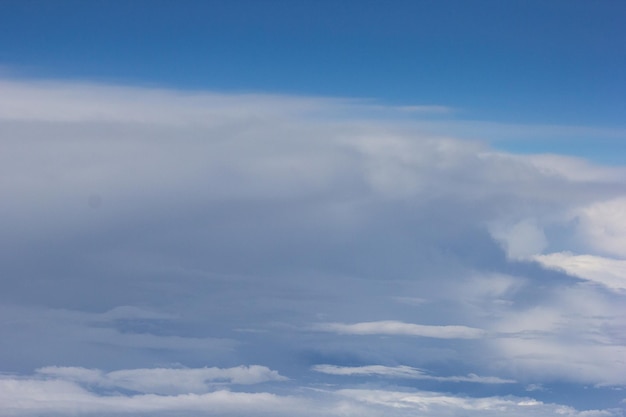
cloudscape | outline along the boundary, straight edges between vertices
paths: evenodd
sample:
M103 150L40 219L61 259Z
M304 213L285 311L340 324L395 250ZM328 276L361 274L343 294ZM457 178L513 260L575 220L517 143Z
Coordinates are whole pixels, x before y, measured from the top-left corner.
M232 80L192 86L165 75L155 83L160 63L152 63L125 80L118 76L129 68L111 64L108 77L101 72L74 74L24 39L17 42L29 55L7 46L0 88L0 416L539 416L604 417L624 415L626 374L626 167L619 155L626 128L617 118L602 124L599 116L568 121L566 109L551 121L529 112L526 119L503 115L494 106L493 117L471 117L471 99L428 93L408 99L379 94L375 79L361 91L333 91L336 79L317 91L265 84L248 73L240 73L242 89ZM280 33L313 36L318 26L294 28L285 16L256 15L254 2L238 2L248 20L222 23L239 27L241 37L268 32L264 19L278 19ZM356 23L348 35L321 17L328 3L311 18L344 42L355 32L372 44L388 35ZM221 2L189 3L193 9L212 6L218 14L232 18L230 7ZM68 49L68 61L89 60L80 43ZM348 10L370 7L369 18L378 10L377 2L344 2ZM15 16L44 13L16 5L4 6ZM88 6L72 4L78 16L95 20ZM156 2L162 20L178 6ZM111 5L94 4L110 13L102 19L117 21ZM92 52L105 67L105 52ZM114 27L98 33L115 38ZM595 139L603 149L587 151ZM18 36L16 26L1 33ZM417 13L407 2L396 6ZM235 52L246 48L232 40ZM156 36L151 22L146 36ZM288 13L304 13L295 5ZM488 106L478 97L476 107Z

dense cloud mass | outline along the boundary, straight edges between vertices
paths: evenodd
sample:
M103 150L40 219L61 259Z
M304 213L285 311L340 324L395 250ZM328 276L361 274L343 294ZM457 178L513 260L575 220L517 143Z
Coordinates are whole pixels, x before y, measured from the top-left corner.
M434 133L424 118L447 109L425 106L411 109L423 118L395 117L407 110L348 100L260 95L211 94L72 83L16 82L0 81L0 230L0 405L7 416L71 415L90 416L196 415L303 416L614 416L623 415L626 360L626 168L601 166L579 159L556 155L517 155L498 151L486 143Z

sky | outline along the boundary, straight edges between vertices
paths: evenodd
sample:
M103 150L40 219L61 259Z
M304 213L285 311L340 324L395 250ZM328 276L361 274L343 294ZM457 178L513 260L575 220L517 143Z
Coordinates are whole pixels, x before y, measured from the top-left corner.
M517 416L624 417L626 409L626 122L626 3L619 1L242 1L4 1L0 6L0 415L10 417L63 416L288 416L292 417Z

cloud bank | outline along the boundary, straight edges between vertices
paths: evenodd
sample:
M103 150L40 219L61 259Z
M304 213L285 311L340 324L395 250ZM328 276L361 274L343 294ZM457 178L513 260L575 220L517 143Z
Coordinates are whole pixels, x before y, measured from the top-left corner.
M220 94L76 83L3 80L0 97L0 318L0 404L7 415L125 415L205 413L209 415L470 415L619 415L626 383L626 324L624 270L626 170L559 155L515 155L457 134L464 124L476 134L477 124L451 119L448 134L425 120L389 117L415 109L422 117L438 107L397 108L353 100L250 94ZM585 395L558 396L565 389L576 389ZM543 386L528 399L526 386Z
M289 395L274 394L267 392L236 392L224 388L205 393L172 394L168 395L148 393L140 394L125 394L118 392L98 393L81 384L93 384L93 379L85 376L97 374L97 370L67 370L63 372L52 373L45 371L38 373L47 377L0 378L0 401L3 405L3 413L8 416L27 416L42 413L49 415L93 415L108 416L131 415L182 415L191 412L195 415L236 415L267 416L271 415L332 416L359 415L376 417L385 415L406 416L422 413L437 416L460 415L476 416L483 415L522 416L531 413L538 416L607 417L619 415L619 410L591 410L580 412L571 407L555 404L548 404L525 397L492 397L474 398L424 391L404 391L361 389L316 389ZM154 375L156 380L160 380L164 375Z

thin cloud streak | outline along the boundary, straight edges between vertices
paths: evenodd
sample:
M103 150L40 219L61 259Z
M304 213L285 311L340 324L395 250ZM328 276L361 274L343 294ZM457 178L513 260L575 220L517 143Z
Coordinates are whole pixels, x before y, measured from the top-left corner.
M270 381L285 381L289 379L264 366L252 365L224 369L215 367L209 368L205 367L192 369L176 368L131 369L114 371L105 373L97 369L89 369L73 367L46 367L38 369L36 373L45 377L55 377L80 383L111 389L124 389L144 393L167 394L186 394L190 393L199 394L211 391L222 385L233 384L246 385L257 384Z
M350 335L393 335L414 336L447 339L473 339L483 337L486 333L484 330L465 326L453 325L434 326L430 325L422 325L390 320L385 321L365 322L351 324L341 323L320 323L313 326L314 330Z
M351 376L378 376L390 378L400 378L437 381L442 382L467 382L489 384L501 384L516 383L516 380L504 379L498 377L480 376L474 374L470 374L466 376L438 376L427 374L424 370L412 367L402 365L393 367L380 365L372 365L351 367L322 364L311 367L313 371L332 375Z

